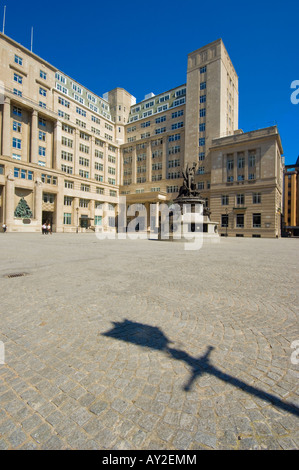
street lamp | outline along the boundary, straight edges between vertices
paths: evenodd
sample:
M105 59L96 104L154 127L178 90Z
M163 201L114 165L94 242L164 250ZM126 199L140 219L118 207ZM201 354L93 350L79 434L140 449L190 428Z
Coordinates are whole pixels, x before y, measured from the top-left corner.
M76 233L78 233L79 221L79 207L76 208L77 214L77 222Z

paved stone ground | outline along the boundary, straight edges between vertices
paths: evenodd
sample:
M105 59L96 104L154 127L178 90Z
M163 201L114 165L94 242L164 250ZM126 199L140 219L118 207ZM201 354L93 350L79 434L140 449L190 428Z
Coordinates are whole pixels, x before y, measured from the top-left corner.
M270 240L262 239L222 239L220 244L205 244L200 251L184 251L182 243L141 240L97 240L94 234L7 234L0 235L1 256L0 275L0 338L5 348L5 364L0 366L0 449L145 449L149 450L242 449L299 449L299 408L298 389L299 365L291 363L292 342L299 340L298 301L298 267L299 239ZM27 276L10 278L5 275L26 272Z

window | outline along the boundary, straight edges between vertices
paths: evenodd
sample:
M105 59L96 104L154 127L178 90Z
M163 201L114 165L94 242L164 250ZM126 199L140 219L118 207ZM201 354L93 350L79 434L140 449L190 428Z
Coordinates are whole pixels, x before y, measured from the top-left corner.
M201 161L205 160L205 152L200 152L199 155L199 161Z
M141 123L141 128L149 127L150 125L150 121L146 121L146 122Z
M177 122L179 123L172 124L172 130L180 128L184 126L184 123L182 122Z
M83 166L89 167L89 160L83 157L79 157L79 164Z
M41 70L40 71L40 78L44 79L45 81L47 78L47 73Z
M55 79L65 84L66 82L66 81L65 77L58 72L56 72L55 77Z
M73 198L69 196L64 196L64 205L69 206L73 205L72 204L72 202Z
M202 95L201 97L200 95L200 103L205 103L206 101L206 95Z
M43 196L43 202L45 203L49 203L53 204L54 202L54 198L55 200L54 194L44 193Z
M84 170L81 170L80 168L79 172L79 176L86 178L89 178L89 172Z
M222 200L222 205L229 205L229 196L227 195L223 195L221 196Z
M240 181L244 181L245 180L245 176L242 174L241 174L237 176L237 180Z
M44 167L46 166L46 163L44 161L40 161L39 159L38 164L39 166Z
M161 123L166 121L166 116L162 116L158 118L156 118L155 122L156 124Z
M221 217L221 227L227 228L228 226L228 214L222 214Z
M180 140L180 134L175 134L170 136L169 136L168 140L169 142L173 141Z
M23 64L23 59L17 55L15 55L14 62L17 64L22 66Z
M13 148L20 149L21 149L21 139L19 139L14 137L12 141L12 144Z
M89 204L89 200L85 199L79 199L79 207L84 208L88 208Z
M76 112L84 117L86 117L86 111L85 111L82 109L78 107L76 107Z
M73 154L65 151L62 151L61 154L61 159L65 160L66 161L72 162L73 160Z
M108 183L113 185L117 184L116 183L115 179L111 178L108 178Z
M202 165L200 168L199 166L197 173L200 174L204 174L205 170L205 169Z
M244 214L237 214L236 217L236 227L239 228L244 228Z
M206 89L206 82L202 82L200 85L200 90L202 90Z
M58 97L58 103L68 108L70 108L70 102L61 97Z
M261 193L253 193L253 204L260 204L261 202Z
M255 180L256 178L255 174L254 173L250 173L248 177L249 180Z
M206 115L206 110L207 109L204 108L200 109L199 114L200 117L205 117Z
M68 174L72 174L73 172L73 168L69 166L62 164L61 166L61 170L66 173Z
M72 127L68 125L63 123L62 126L62 131L66 132L70 134L73 134L74 130L74 128L72 128Z
M198 182L197 185L197 189L200 190L204 190L204 182L202 181L203 182Z
M166 132L166 127L162 127L164 128L159 128L155 129L155 134L158 134Z
M22 132L22 124L16 121L13 121L13 131L20 133Z
M200 72L201 74L206 73L207 67L205 66L200 68Z
M256 158L255 154L249 154L249 167L251 167L251 168L256 166Z
M206 124L205 123L201 123L199 126L199 132L204 132L206 129Z
M95 169L99 171L103 171L103 164L101 164L97 162L95 162Z
M79 146L79 150L84 153L89 154L89 147L83 144L80 144Z
M63 224L66 225L71 225L71 213L64 213Z
M172 113L172 118L176 118L184 115L184 111L182 110L177 111Z
M47 92L46 89L45 89L41 87L39 89L39 94L45 97L47 96Z
M40 118L39 116L38 123L39 125L43 127L47 126L46 125L46 120L44 118Z
M22 96L22 92L19 90L15 88L14 87L13 92L14 94L21 97Z
M81 191L88 192L90 192L90 186L85 184L81 184Z
M62 144L68 147L72 148L73 146L73 140L67 138L63 136L61 140Z
M14 153L13 152L12 157L13 159L17 160L21 160L21 155Z
M43 141L44 143L46 140L46 133L42 131L39 131L39 140Z
M65 180L64 183L64 187L68 189L73 189L73 182L71 181Z
M110 196L115 197L117 196L117 191L113 190L110 190L109 193Z
M13 114L20 117L22 116L22 110L19 108L15 106L13 106Z
M236 197L236 204L239 205L244 205L245 201L245 197L244 194L237 194Z
M14 73L14 81L20 84L22 84L23 77L19 75L16 73Z
M227 168L228 172L229 170L233 170L234 166L234 160L232 159L228 159L227 162Z
M199 146L205 146L205 138L200 138L199 141Z
M260 228L261 226L261 214L259 213L254 213L253 216L253 227L256 228Z
M238 157L237 164L238 169L243 169L245 166L245 157L241 156L243 157Z
M95 214L94 222L95 226L101 226L102 224L102 216L96 215Z

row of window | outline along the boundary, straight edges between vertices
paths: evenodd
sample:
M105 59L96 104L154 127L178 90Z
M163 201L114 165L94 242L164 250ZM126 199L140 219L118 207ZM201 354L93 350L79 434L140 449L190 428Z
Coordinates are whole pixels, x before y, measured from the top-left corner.
M261 228L262 224L261 222L262 218L260 213L253 213L252 216L252 228ZM235 214L235 228L244 228L245 224L245 214ZM221 227L226 228L230 227L229 226L229 215L227 214L222 214L221 217Z
M245 194L237 194L234 196L235 198L236 205L244 205L245 203ZM260 204L261 202L261 193L257 192L258 193L252 193L252 203L255 204ZM229 205L229 195L222 195L221 198L221 203L223 206L228 205Z

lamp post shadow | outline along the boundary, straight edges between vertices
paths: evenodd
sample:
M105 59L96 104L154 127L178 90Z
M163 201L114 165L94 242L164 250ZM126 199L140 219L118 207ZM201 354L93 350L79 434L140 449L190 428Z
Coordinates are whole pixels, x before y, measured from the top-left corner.
M172 343L159 328L125 319L123 322L113 322L114 326L112 329L101 335L145 347L164 352L173 359L184 362L191 370L191 374L187 383L183 386L183 390L187 392L191 390L193 383L204 374L208 374L217 378L251 395L268 402L278 408L299 417L299 408L292 404L282 400L274 395L264 391L220 370L211 363L210 355L214 348L213 346L208 346L206 352L197 358L192 357L186 352L182 350L173 348L169 346Z

